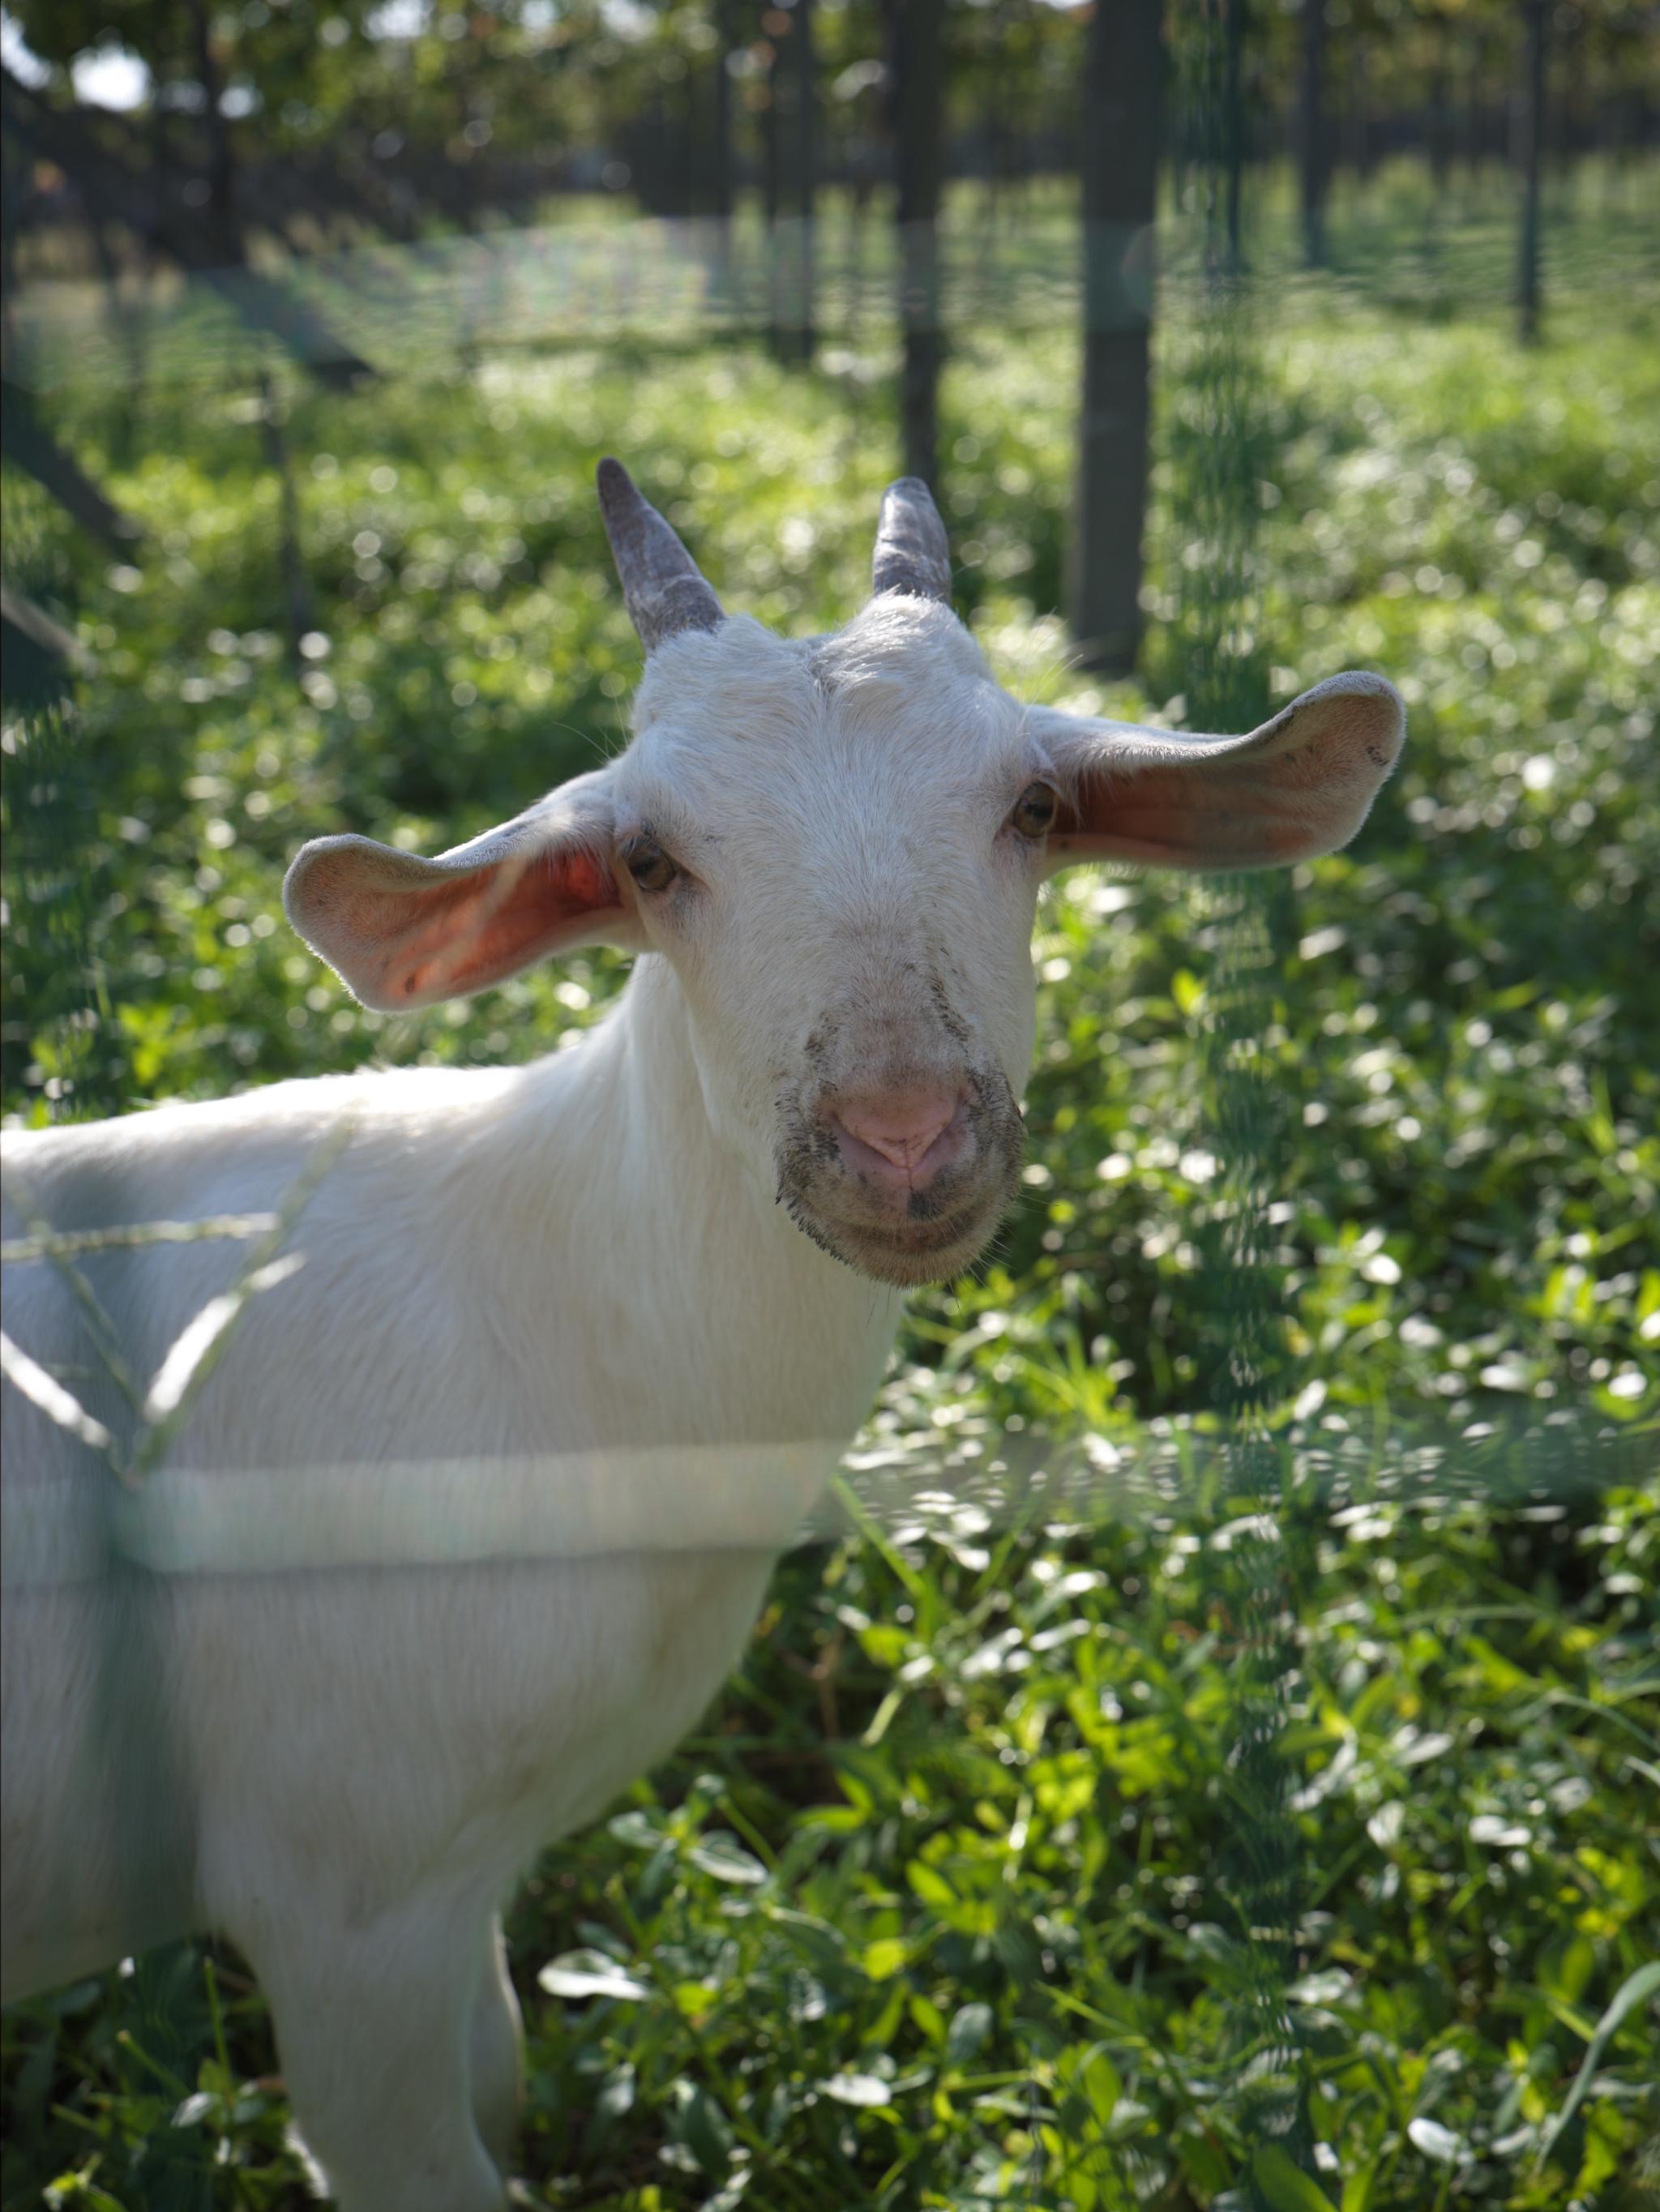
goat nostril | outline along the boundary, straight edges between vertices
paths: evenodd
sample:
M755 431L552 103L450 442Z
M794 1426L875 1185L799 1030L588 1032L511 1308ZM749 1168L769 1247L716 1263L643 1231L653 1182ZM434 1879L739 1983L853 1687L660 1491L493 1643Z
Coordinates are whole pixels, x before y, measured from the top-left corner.
M846 1133L896 1169L909 1174L922 1163L958 1115L961 1097L933 1094L921 1097L889 1097L847 1105L836 1117Z

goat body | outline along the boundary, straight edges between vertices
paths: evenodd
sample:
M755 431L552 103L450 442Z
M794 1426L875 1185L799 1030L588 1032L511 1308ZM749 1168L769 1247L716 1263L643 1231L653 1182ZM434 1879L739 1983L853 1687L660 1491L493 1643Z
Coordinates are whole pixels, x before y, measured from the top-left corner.
M193 1929L222 1931L247 1954L270 2000L292 2105L336 2194L357 2212L500 2212L516 2100L519 2027L496 1915L535 1850L593 1816L690 1726L742 1645L777 1549L821 1488L879 1383L908 1283L957 1267L985 1240L1014 1182L1032 1016L1029 932L1043 869L1101 850L1221 865L1295 858L1351 835L1400 742L1399 702L1374 678L1334 678L1247 740L1193 740L1025 714L999 691L940 598L938 520L905 486L906 558L842 639L795 647L727 622L659 517L602 476L619 564L651 656L630 753L499 832L435 863L337 837L307 848L290 877L289 908L304 933L372 1002L417 1005L596 935L641 954L617 1006L569 1050L506 1073L418 1071L283 1085L227 1102L7 1138L8 1236L276 1210L331 1131L349 1138L292 1233L299 1270L261 1292L165 1457L136 1495L33 1394L4 1392L9 1591L3 1627L5 1996L26 1995ZM147 1376L237 1273L239 1247L210 1240L103 1249L79 1260L133 1374ZM131 1415L90 1362L84 1313L61 1272L35 1258L15 1274L7 1332L118 1438Z
M510 1997L496 1963L495 1913L537 1846L592 1817L684 1733L731 1663L757 1607L772 1559L741 1527L733 1541L719 1481L688 1509L702 1548L471 1562L143 1578L116 1572L12 1589L4 1611L6 1996L95 1970L125 1951L204 1926L233 1937L265 1985L307 2136L347 2202L407 2207L500 2203L494 2163L467 2137L474 2104L484 2142L503 2151L517 2065ZM832 1467L873 1393L897 1316L898 1297L825 1261L714 1139L700 1110L672 981L644 959L614 1016L572 1049L512 1073L414 1073L285 1085L241 1100L8 1140L8 1162L34 1209L61 1230L275 1207L315 1146L350 1112L353 1136L298 1231L306 1267L268 1293L192 1413L168 1472L337 1468L343 1486L379 1462L460 1461L487 1487L493 1463L534 1455L556 1495L562 1473L678 1446L780 1446L779 1540ZM234 1268L235 1248L208 1243L112 1252L82 1262L137 1371L147 1373ZM26 1485L67 1565L90 1556L118 1493L110 1471L9 1391L5 1449L13 1511ZM18 1273L9 1327L46 1363L84 1364L79 1311L59 1277L39 1263ZM497 2063L465 2094L483 2049Z

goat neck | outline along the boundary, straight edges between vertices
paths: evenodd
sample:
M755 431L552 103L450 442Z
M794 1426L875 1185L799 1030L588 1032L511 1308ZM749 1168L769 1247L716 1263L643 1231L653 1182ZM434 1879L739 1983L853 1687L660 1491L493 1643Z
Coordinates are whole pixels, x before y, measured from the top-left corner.
M539 1218L542 1236L518 1235L502 1252L514 1279L502 1287L510 1328L528 1358L552 1328L585 1339L581 1371L598 1383L595 1431L615 1437L621 1405L636 1443L760 1443L824 1438L840 1449L867 1410L903 1312L903 1294L858 1274L802 1237L751 1165L714 1127L705 1103L687 1006L669 963L651 954L639 958L616 1009L581 1043L526 1070L517 1112L502 1123L502 1196L523 1218L527 1201ZM540 1162L527 1176L526 1152Z

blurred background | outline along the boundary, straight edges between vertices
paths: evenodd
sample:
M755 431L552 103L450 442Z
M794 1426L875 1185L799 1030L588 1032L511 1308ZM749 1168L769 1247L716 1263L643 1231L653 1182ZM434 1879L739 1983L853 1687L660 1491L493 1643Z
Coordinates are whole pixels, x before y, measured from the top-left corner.
M1025 1200L982 1274L919 1301L854 1472L929 1482L944 1509L888 1510L792 1555L740 1673L696 1741L603 1826L549 1856L511 1931L531 2039L531 2201L585 2205L1391 2208L1653 2204L1660 2044L1639 1974L1660 1950L1657 1682L1660 852L1660 19L1650 0L994 0L905 4L35 0L3 14L3 1109L37 1124L366 1063L526 1060L599 1018L624 969L595 953L412 1019L365 1013L285 930L280 876L305 837L345 827L430 852L475 834L622 742L639 658L598 525L593 465L619 453L731 605L800 634L834 626L863 599L879 490L903 471L933 485L952 538L958 607L1014 691L1178 727L1244 729L1339 668L1377 668L1408 700L1408 756L1351 851L1262 884L1067 876L1040 915L1041 1026ZM295 2204L305 2191L258 1996L222 1946L157 1957L7 2017L3 2205ZM1012 1490L1067 1468L1068 1503L1016 1511Z

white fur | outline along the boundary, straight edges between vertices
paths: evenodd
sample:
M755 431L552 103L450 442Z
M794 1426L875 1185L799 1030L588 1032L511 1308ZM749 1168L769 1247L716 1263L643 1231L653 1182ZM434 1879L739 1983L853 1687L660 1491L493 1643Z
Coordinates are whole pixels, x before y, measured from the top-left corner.
M1008 811L1034 775L1065 779L945 607L886 595L832 641L788 645L744 619L668 640L648 665L630 750L598 779L617 836L646 820L698 881L656 907L627 890L617 937L642 953L618 1005L577 1047L511 1072L402 1072L279 1085L230 1101L6 1139L7 1176L58 1230L274 1207L319 1141L349 1115L352 1138L293 1236L301 1270L258 1298L170 1453L153 1502L126 1498L103 1463L9 1388L3 1397L9 1510L29 1538L4 1610L5 1994L10 1997L96 1969L137 1946L211 1927L244 1949L270 1997L294 2109L340 2201L361 2212L498 2212L516 2092L517 2025L496 1921L502 1897L539 1845L593 1816L693 1723L741 1646L779 1543L866 1410L900 1318L901 1292L821 1249L776 1202L779 1099L983 1065L1021 1091L1033 1038L1029 939L1043 857L1009 836ZM208 1242L148 1246L83 1261L136 1373L150 1376L190 1318L234 1275L240 1247ZM124 1419L58 1275L36 1261L14 1273L7 1331L118 1432ZM188 1501L258 1477L240 1571L192 1571ZM476 1534L447 1553L415 1510L404 1565L397 1559L398 1470L429 1467ZM374 1539L307 1529L325 1495L376 1498ZM492 1503L527 1473L538 1505L514 1537ZM672 1508L639 1510L643 1470L681 1482ZM660 1509L668 1539L636 1547Z

